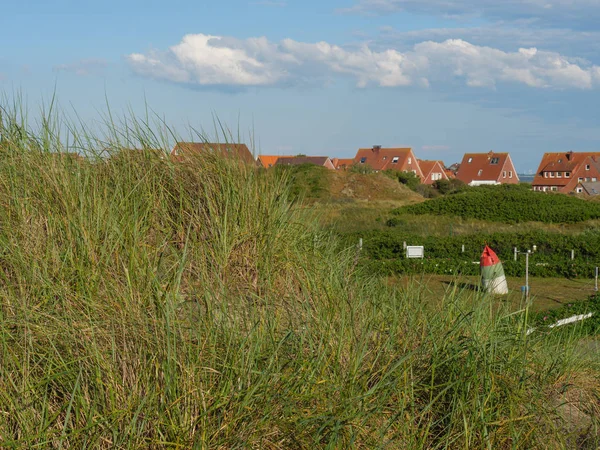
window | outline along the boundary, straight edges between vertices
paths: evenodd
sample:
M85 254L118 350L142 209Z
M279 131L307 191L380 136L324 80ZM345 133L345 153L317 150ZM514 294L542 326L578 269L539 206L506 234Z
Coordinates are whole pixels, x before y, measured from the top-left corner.
M365 163L367 158L366 157L362 157L360 160L360 163L363 164Z
M543 188L543 192L546 192L547 191L547 187L544 186Z
M499 158L497 157L495 157L491 159L490 164L495 165L497 165L499 162Z
M468 163L471 163L473 158L469 158L468 161Z
M583 180L582 176L581 178L580 176L578 179L578 182L582 182Z
M589 176L588 178L587 176L585 179L586 182L589 182L590 180Z
M440 173L432 173L432 178L431 176L432 181L442 180L442 174Z
M579 187L576 189L577 194L578 193L582 193L583 192L583 188Z
M396 158L395 156L392 160L393 165L394 164L398 163L399 159L400 158L396 156Z
M410 156L408 159L408 163L409 165L412 164L412 159Z
M565 172L565 178L570 178L571 173L569 172Z
M555 175L554 172L550 172L550 174L549 172L550 178L554 178Z
M557 178L562 178L562 172L557 172Z
M513 178L513 172L511 171L509 171L509 178Z
M482 174L482 170L481 168L478 172L478 176L481 176Z
M593 182L596 182L597 180L598 179L594 177L590 180Z
M590 170L590 165L586 165L586 169L584 170Z
M384 160L384 162L387 158L387 156L383 156L382 160Z
M557 191L557 187L555 186L554 186L550 189L553 191Z
M544 178L548 178L548 172L544 172Z
M503 178L506 178L507 176L507 172L505 171L503 171Z

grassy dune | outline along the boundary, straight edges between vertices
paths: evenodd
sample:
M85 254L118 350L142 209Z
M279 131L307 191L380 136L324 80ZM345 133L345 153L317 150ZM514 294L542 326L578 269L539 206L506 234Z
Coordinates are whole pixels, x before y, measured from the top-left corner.
M528 308L516 314L492 308L489 297L449 290L438 303L424 303L418 285L393 286L361 274L355 248L339 253L333 237L319 229L312 210L290 200L290 182L285 172L263 171L211 157L174 164L152 151L122 151L129 147L167 148L146 121L130 119L120 125L110 121L97 138L84 129L55 123L52 113L30 129L15 109L1 114L0 159L0 448L394 448L595 448L598 444L598 362L587 355L575 357L579 335L576 327L565 333L526 335ZM57 152L76 149L89 151L88 159L60 156ZM97 156L107 147L114 155L110 158Z

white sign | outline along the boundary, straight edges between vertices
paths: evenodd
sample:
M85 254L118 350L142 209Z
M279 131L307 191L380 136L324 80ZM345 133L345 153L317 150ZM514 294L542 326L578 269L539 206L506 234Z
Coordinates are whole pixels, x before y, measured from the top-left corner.
M409 258L419 258L423 259L424 257L424 247L422 246L407 246L406 249L406 257Z

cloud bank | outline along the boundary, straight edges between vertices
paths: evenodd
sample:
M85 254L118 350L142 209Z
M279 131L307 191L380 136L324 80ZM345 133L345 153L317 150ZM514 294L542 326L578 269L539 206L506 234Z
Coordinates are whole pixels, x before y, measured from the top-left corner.
M183 37L182 41L165 51L155 51L144 54L135 52L126 57L133 71L141 76L189 85L206 86L274 86L313 83L328 83L339 77L350 78L359 89L371 86L387 87L412 86L424 87L458 82L474 88L494 88L501 83L514 83L540 89L591 89L600 86L600 67L580 58L570 58L559 53L539 50L535 47L506 51L491 47L474 45L462 39L448 39L442 42L426 41L415 44L411 49L401 52L392 48L375 50L366 45L353 48L345 48L325 42L305 43L287 39L274 43L263 37L244 40L200 34L191 34Z

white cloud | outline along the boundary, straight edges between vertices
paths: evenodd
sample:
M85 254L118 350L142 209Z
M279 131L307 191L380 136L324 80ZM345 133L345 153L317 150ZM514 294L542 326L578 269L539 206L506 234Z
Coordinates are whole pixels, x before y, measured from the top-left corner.
M86 76L99 73L108 66L107 60L99 59L83 59L73 63L57 65L52 68L56 71L63 71L70 72L74 73L79 76Z
M468 86L476 88L494 88L500 83L516 83L534 88L577 89L589 89L600 85L600 68L580 58L569 58L558 53L539 50L533 47L510 52L491 47L474 45L461 39L448 39L441 42L427 41L418 43L408 50L401 52L393 48L374 49L365 44L354 48L345 48L325 42L307 43L287 39L275 44L262 37L243 40L199 34L185 36L179 44L172 46L167 52L132 53L127 58L131 68L140 75L185 84L205 86L273 86L293 83L320 82L330 81L336 77L349 77L360 89L369 86L392 87L416 85L424 87L461 80Z

